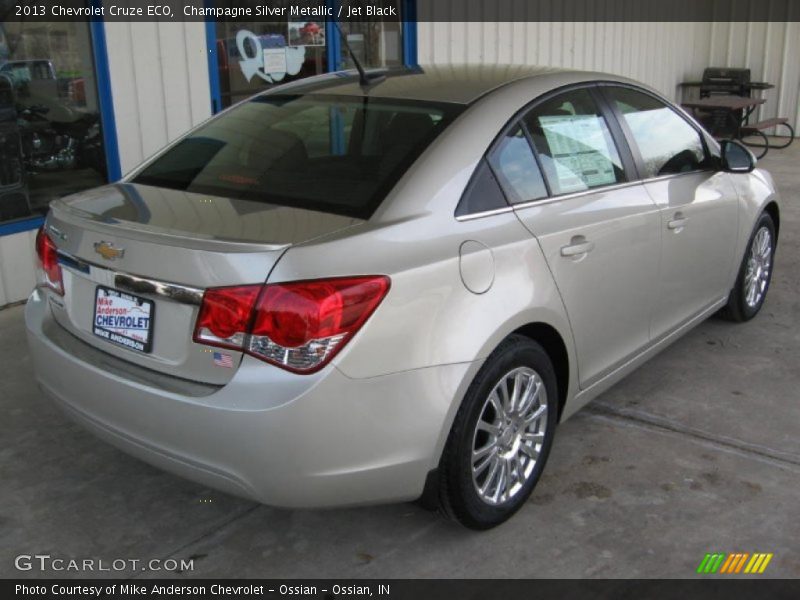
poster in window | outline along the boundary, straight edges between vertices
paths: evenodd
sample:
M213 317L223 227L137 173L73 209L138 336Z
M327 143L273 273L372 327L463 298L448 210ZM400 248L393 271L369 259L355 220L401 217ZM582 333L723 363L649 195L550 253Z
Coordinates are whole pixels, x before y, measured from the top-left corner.
M326 41L325 36L325 25L323 21L290 20L288 24L288 46L325 46Z

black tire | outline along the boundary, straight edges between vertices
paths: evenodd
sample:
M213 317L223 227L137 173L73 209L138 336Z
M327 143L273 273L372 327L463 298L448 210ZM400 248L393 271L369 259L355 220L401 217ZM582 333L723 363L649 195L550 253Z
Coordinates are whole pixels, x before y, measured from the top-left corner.
M471 529L484 530L498 525L508 519L523 506L539 480L551 448L557 419L558 405L557 381L551 359L540 345L523 336L511 335L487 359L470 386L454 421L439 465L439 502L443 513ZM486 424L486 416L496 412L489 398L507 376L517 369L526 385L532 382L546 393L528 396L539 400L531 400L527 409L502 414L517 420L515 424L497 430L507 433L496 436L477 429L479 418ZM516 479L512 478L516 491L508 493L506 499L493 503L481 497L477 488L490 476L487 472L495 468L494 462L473 480L472 456L476 443L482 447L495 446L491 460L502 464L500 471L515 468ZM536 459L531 463L524 461L533 459L520 448L520 434L542 436ZM524 416L532 417L538 408L537 401L546 405L545 413L527 426L538 430L533 433L524 428ZM519 453L508 462L498 448L508 448L507 456ZM486 444L481 443L480 436L486 436ZM504 417L495 413L494 417L501 421ZM519 408L524 409L527 403L523 402ZM502 474L497 474L498 481L502 480ZM523 473L533 465L529 473ZM494 489L501 487L498 482ZM531 370L539 379L531 375Z
M768 213L762 213L748 241L734 288L730 293L728 303L722 310L720 314L726 319L736 322L744 322L750 320L760 311L768 292L774 267L774 259L777 239L773 220ZM767 230L769 237L769 245L770 249L768 269L763 288L756 302L748 301L747 287L748 272L751 260L754 256L754 243L763 228Z

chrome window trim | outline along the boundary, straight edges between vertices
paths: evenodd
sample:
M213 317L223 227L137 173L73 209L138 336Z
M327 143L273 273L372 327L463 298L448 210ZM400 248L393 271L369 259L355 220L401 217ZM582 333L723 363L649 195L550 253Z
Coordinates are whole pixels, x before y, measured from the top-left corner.
M535 206L554 203L555 202L577 198L599 193L632 187L640 185L646 182L643 180L636 180L605 186L601 186L586 190L539 199L517 204L513 206L513 210L529 208Z
M496 215L511 212L514 210L514 206L508 206L495 209L473 213L466 215L456 216L455 219L460 222L472 220Z
M62 267L79 274L90 274L92 269L103 271L108 274L108 280L113 281L113 286L117 289L150 299L157 300L166 300L182 304L197 306L201 306L204 290L199 288L147 278L115 270L81 259L59 249L59 262Z
M563 200L567 200L592 194L606 191L610 191L656 182L674 179L685 176L706 173L712 174L718 172L712 169L701 169L699 170L676 173L650 178L637 180L613 185L596 187L588 190L530 201L513 205L512 209L527 208L538 205L547 204Z
M651 178L643 179L605 186L596 187L588 190L533 200L520 203L507 207L456 217L459 222L488 217L509 212L532 207L550 204L555 202L577 198L597 193L627 188L648 183L668 180L690 175L695 175L701 173L707 173L711 174L717 172L711 168L671 174Z
M703 169L699 169L677 173L675 173L653 177L641 180L643 184L644 183L656 182L691 175L695 175L701 173L715 173L720 171L710 168L705 168Z

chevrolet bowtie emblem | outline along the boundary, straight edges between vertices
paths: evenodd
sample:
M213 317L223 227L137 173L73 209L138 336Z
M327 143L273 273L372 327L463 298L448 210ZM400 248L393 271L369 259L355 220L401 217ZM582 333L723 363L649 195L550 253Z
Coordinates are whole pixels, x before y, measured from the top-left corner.
M124 257L125 248L117 248L112 243L104 241L94 243L94 250L106 260L113 260Z

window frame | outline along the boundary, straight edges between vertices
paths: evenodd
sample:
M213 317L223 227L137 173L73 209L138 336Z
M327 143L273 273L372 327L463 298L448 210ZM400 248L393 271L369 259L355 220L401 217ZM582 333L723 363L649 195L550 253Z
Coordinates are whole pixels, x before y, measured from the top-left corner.
M578 195L584 195L634 184L640 180L638 166L635 161L628 141L604 95L600 91L600 86L607 82L603 79L565 85L546 92L527 103L513 114L500 130L476 164L468 182L454 210L454 217L460 221L495 215L522 208L559 200ZM595 102L599 113L603 117L621 160L625 181L617 182L584 190L554 195L547 177L542 167L541 159L525 122L525 117L538 106L563 94L586 88ZM521 128L530 147L535 161L544 182L547 193L545 197L512 204L501 183L502 179L496 172L488 157L500 147L504 138L517 126ZM459 208L466 195L473 189L479 168L484 161L500 185L507 207L481 212L457 215Z
M693 174L718 171L716 164L715 155L709 145L706 132L701 127L666 98L645 88L633 84L618 82L604 82L597 87L599 92L623 134L630 153L633 157L639 182L646 182ZM637 142L621 111L616 106L614 100L607 91L613 88L628 89L650 97L662 104L685 122L696 132L700 139L708 166L690 171L651 176L645 176L645 163Z
M561 198L578 194L588 194L596 191L629 184L637 180L639 172L623 132L608 105L604 96L599 93L599 81L569 86L568 89L560 88L558 92L542 96L519 118L524 128L549 192L547 197L540 200ZM553 194L551 186L546 173L542 167L542 162L531 135L525 122L526 117L540 105L551 100L556 99L560 96L581 89L587 89L607 127L621 163L624 180L616 182L581 190ZM527 205L537 202L537 199L516 205Z

